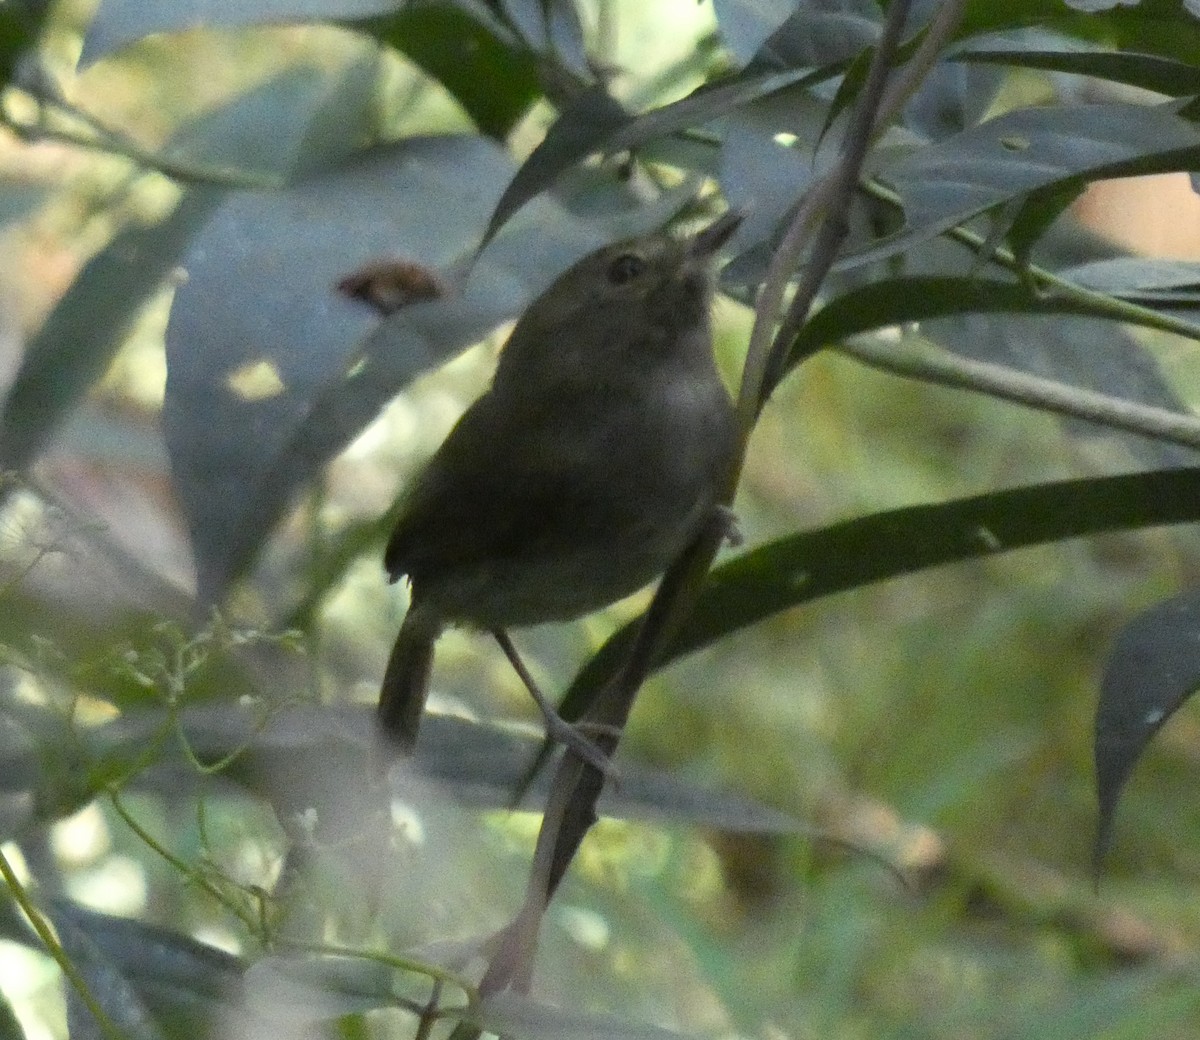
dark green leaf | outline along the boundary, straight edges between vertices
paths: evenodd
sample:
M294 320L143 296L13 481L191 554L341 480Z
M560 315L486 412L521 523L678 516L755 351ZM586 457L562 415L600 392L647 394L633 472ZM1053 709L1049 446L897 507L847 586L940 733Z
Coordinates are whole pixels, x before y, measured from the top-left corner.
M1190 468L1054 483L986 494L944 503L909 507L855 519L816 531L799 533L754 549L715 569L704 587L694 611L659 665L688 654L769 616L833 593L939 565L1112 530L1123 530L1200 520L1200 469ZM637 628L635 621L613 635L573 681L561 708L564 717L574 720L625 660Z
M880 12L873 0L774 0L751 2L744 0L715 0L714 6L721 34L740 65L751 65L760 70L826 66L847 61L874 43L879 34Z
M755 99L826 74L793 70L787 72L747 73L700 88L678 101L631 118L600 86L579 95L552 126L543 141L526 160L497 204L482 242L486 244L519 209L583 159L597 153L613 153L635 148L643 142L709 121Z
M49 6L44 0L5 0L0 6L0 89L9 84L17 73L20 60L38 41Z
M56 910L51 915L61 945L76 971L86 984L91 996L121 1036L133 1040L163 1040L164 1035L136 989L115 960L91 938L87 930L79 925L74 915ZM66 985L66 994L68 1029L70 1037L99 1038L109 1035L74 986Z
M828 68L843 65L874 46L879 36L881 25L879 8L873 0L802 0L791 15L759 48L748 68L762 71L768 69Z
M237 754L223 776L271 799L283 815L311 810L349 835L370 823L361 813L375 810L374 802L357 795L362 777L367 773L374 734L372 712L360 706L326 710L295 706L273 713L265 723L260 710L231 703L186 709L181 720L190 745L202 761L221 761ZM430 714L423 720L420 740L409 764L417 777L445 786L457 803L484 809L508 808L538 746L535 736L515 733L512 728L478 723L448 715ZM806 830L803 822L735 792L698 787L694 779L622 761L620 785L610 785L601 796L599 811L608 817L685 822L742 834L793 834ZM113 721L87 734L94 755L107 757L140 746L165 723L157 713L144 712ZM550 792L547 776L528 791L520 806L535 811ZM161 773L150 771L130 781L136 787L161 788Z
M1086 190L1086 182L1075 178L1043 190L1034 192L1022 200L1013 202L1004 208L1004 216L1009 218L1008 226L1004 234L1014 255L1023 268L1027 268L1033 251L1052 227Z
M867 262L889 256L994 207L1034 192L1091 179L1187 169L1200 162L1200 130L1180 115L1181 105L1173 103L1154 106L1115 104L1023 109L1010 112L878 168L875 174L900 194L905 214L904 229L854 254L841 264Z
M989 3L968 3L958 33L959 39L996 32L1005 32L1029 26L1096 44L1119 52L1156 55L1191 65L1200 51L1200 22L1177 0L1148 0L1132 5L1123 5L1108 11L1101 17L1070 10L1065 4L1046 4L1044 0L994 0ZM1044 49L1045 36L1037 38L1031 49Z
M485 140L469 136L413 139L367 154L282 192L233 194L198 237L186 261L189 278L176 295L167 334L168 377L163 419L176 484L192 534L202 599L216 600L250 557L297 487L365 424L404 382L475 340L515 307L486 276L475 280L476 290L459 299L430 301L429 327L421 323L423 304L403 310L392 323L390 369L397 382L351 408L354 414L327 428L325 453L282 466L280 457L330 386L339 383L358 342L378 323L373 311L336 293L338 279L368 262L399 251L405 258L437 267L468 247L494 198L485 186L502 184L509 168L507 158ZM241 392L229 381L257 371L267 380L261 393Z
M928 320L951 315L987 312L1008 312L1030 314L1066 314L1087 315L1095 312L1086 303L1068 298L1039 295L1018 282L979 278L942 276L907 276L869 283L836 297L821 308L803 328L792 347L793 357L805 357L822 346L855 335L895 325Z
M83 269L30 342L0 419L0 466L21 469L36 456L61 421L105 370L124 342L146 303L180 260L194 234L210 218L226 194L220 188L201 183L188 188L174 212L156 225L124 229ZM303 69L289 69L180 129L164 149L166 155L282 176L297 169L321 168L360 143L373 112L373 62L362 62L343 69L333 76L318 76ZM261 126L270 124L277 132L264 136Z
M790 17L797 7L797 0L713 0L713 7L722 39L734 56L739 65L745 65L751 60L770 36Z
M181 933L133 919L105 914L61 899L54 904L54 922L68 922L76 928L138 988L166 992L177 991L182 999L201 999L218 1004L232 1002L238 997L245 965L238 957Z
M583 92L566 107L508 184L496 205L480 244L481 251L506 222L532 198L550 187L561 174L601 148L616 130L626 125L631 118L617 101L611 98L604 87L600 85Z
M1168 300L1181 303L1200 299L1200 263L1191 261L1136 257L1121 257L1091 262L1062 270L1061 276L1085 287L1126 299L1155 301Z
M1150 740L1182 704L1200 687L1200 592L1191 590L1148 608L1125 625L1117 637L1103 674L1095 724L1095 762L1099 808L1099 823L1095 848L1096 868L1111 845L1114 814L1123 788Z
M196 188L185 194L175 211L156 225L122 230L105 249L88 263L30 342L0 417L0 468L22 470L37 456L61 421L105 370L132 328L143 306L178 262L190 238L216 206L221 193L212 188Z
M1004 72L996 68L939 62L930 71L904 109L903 124L929 141L939 141L978 123L987 114L1005 80Z
M20 1024L10 1003L4 994L0 992L0 1040L27 1040L26 1035Z
M1053 320L1025 315L965 314L928 323L922 327L922 334L962 356L1004 366L1108 396L1185 414L1188 409L1166 380L1154 356L1120 324L1106 320L1082 318ZM1072 436L1117 439L1148 468L1196 464L1200 459L1191 448L1073 418L1063 420L1064 427Z
M435 2L408 3L392 15L359 23L357 27L398 49L446 88L458 100L480 131L495 138L503 138L540 94L537 60L509 34L501 34L489 21L482 21L457 5Z
M1031 50L1020 47L990 49L985 46L971 45L949 56L949 60L956 62L998 64L1083 75L1138 87L1172 97L1190 97L1200 90L1196 64L1149 54L1076 49L1066 50Z
M240 1004L244 966L238 958L183 934L135 920L97 912L60 899L52 906L52 918L77 966L81 965L76 951L83 952L82 964L92 969L87 981L101 988L97 995L104 1007L130 1038L164 1034L180 1040L204 1034L219 1013L235 1009ZM138 1026L152 1014L154 1032L146 1035Z

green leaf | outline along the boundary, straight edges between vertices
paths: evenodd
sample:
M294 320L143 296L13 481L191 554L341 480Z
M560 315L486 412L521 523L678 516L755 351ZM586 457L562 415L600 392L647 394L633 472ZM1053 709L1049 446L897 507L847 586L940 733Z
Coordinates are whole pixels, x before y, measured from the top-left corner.
M263 720L261 708L226 702L186 709L180 719L189 745L203 762L231 760L222 777L270 800L281 815L312 809L322 820L334 820L343 834L371 824L366 815L378 808L372 798L346 797L368 771L373 738L373 713L361 705L333 709L292 706ZM508 808L539 744L533 735L514 732L511 726L476 722L451 715L428 714L410 765L425 779L445 787L459 804L487 810ZM609 818L683 821L732 833L771 835L803 833L808 827L800 820L736 792L697 786L694 778L631 763L621 765L621 784L608 786L601 798L598 811ZM125 760L170 722L160 712L142 711L105 724L87 733L88 748L95 757ZM548 776L527 792L520 807L536 811L550 794ZM161 775L149 771L128 781L133 789L161 784ZM197 794L203 779L193 772Z
M104 914L61 899L52 903L51 916L69 955L85 975L100 1003L129 1038L160 1036L182 1039L204 1034L221 1012L233 1012L240 1002L244 964L235 956L197 941L186 934L151 925L141 921Z
M830 300L806 324L792 345L791 356L795 359L803 358L825 345L851 336L892 326L955 315L1000 312L1047 315L1054 314L1091 315L1096 309L1086 303L1065 297L1040 295L1019 282L980 278L943 276L904 276L866 284Z
M457 99L482 133L503 139L541 93L536 56L490 20L485 21L457 5L437 2L410 3L390 15L357 23L354 27L399 50L440 83Z
M117 963L95 943L85 928L79 926L73 914L61 912L67 904L60 904L51 915L62 949L85 984L91 996L107 1018L119 1031L120 1036L133 1040L165 1040L165 1035L136 989ZM87 1006L76 988L69 984L65 987L69 1035L86 1037L107 1035L92 1010Z
M1200 21L1177 0L1160 0L1120 6L1099 16L1072 11L1064 4L1048 4L1043 0L993 0L987 3L968 3L956 38L962 40L978 35L1035 27L1046 32L1057 33L1126 53L1156 55L1187 64L1194 64L1196 54L1200 53Z
M1200 262L1140 257L1120 257L1090 262L1062 270L1060 275L1082 286L1125 299L1149 302L1168 302L1174 306L1200 301Z
M872 0L721 0L715 0L714 7L721 34L740 65L752 66L758 70L810 68L845 62L874 44L879 34L881 20L878 5Z
M1111 844L1114 815L1121 792L1150 740L1200 686L1200 653L1197 649L1197 637L1200 632L1200 592L1194 589L1151 606L1127 623L1118 635L1104 669L1095 723L1094 748L1099 814L1095 851L1096 870Z
M1187 468L1053 483L990 493L943 503L914 506L858 518L815 531L801 532L752 550L715 569L704 586L693 613L659 663L659 667L773 615L828 595L932 567L1087 535L1200 520L1200 468ZM615 633L575 677L560 709L565 718L575 719L624 662L639 624L634 622Z
M1172 97L1190 97L1198 92L1196 64L1155 55L1091 49L1037 50L1017 47L994 49L978 45L971 45L946 57L954 62L995 64L1083 75L1133 86Z
M602 84L581 93L563 109L542 140L513 176L496 204L479 246L481 252L504 224L531 199L548 188L567 170L598 150L619 129L627 125L631 118L619 103L610 97Z
M0 992L0 1040L28 1040L8 999L4 994Z
M222 193L212 188L197 188L185 194L174 211L155 226L128 228L116 235L110 244L86 265L29 344L0 416L0 468L22 470L37 456L64 417L104 372L134 325L144 305L181 257L192 235L208 217Z
M1182 115L1181 103L1154 105L1111 104L1036 108L1015 110L879 167L875 175L898 191L906 218L902 230L868 245L841 262L841 266L865 263L891 256L997 206L1029 194L1092 179L1190 169L1200 161L1200 130Z
M396 8L396 0L256 0L252 5L240 0L206 0L202 5L179 3L174 0L103 0L85 36L79 64L84 68L120 48L151 34L187 31L198 27L229 28L277 23L364 18L384 14Z
M747 72L714 84L705 85L678 101L631 117L600 87L582 93L561 114L539 146L529 156L503 193L490 219L481 249L520 208L586 157L599 153L609 154L632 149L645 142L709 121L753 100L794 85L833 75L829 70L795 70L784 72Z

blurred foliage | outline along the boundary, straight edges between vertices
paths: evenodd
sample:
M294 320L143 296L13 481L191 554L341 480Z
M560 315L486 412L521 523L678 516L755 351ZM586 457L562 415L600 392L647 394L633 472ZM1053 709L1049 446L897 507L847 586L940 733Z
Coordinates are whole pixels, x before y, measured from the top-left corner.
M531 704L497 652L467 632L445 637L422 747L386 790L370 772L370 707L404 600L385 585L378 555L394 499L488 377L500 329L569 262L601 243L729 205L745 211L716 315L721 369L737 384L758 286L798 198L829 165L884 13L874 0L279 0L182 5L156 0L0 1L0 335L6 391L0 419L0 872L0 1037L444 1036L457 1013L486 1031L529 1037L1107 1038L1196 1036L1200 822L1195 591L1200 575L1196 344L1200 267L1133 256L1075 222L1070 205L1092 180L1197 168L1196 75L1200 20L1178 0L1111 6L970 0L954 37L871 158L848 218L849 241L754 432L736 506L747 546L726 550L667 663L642 692L602 815L546 916L532 997L475 1000L485 942L518 908L549 780L543 775L516 811L508 806L539 746ZM577 710L616 661L646 595L578 623L518 634L538 677ZM840 348L866 337L1055 383L1071 418L876 370ZM381 316L335 288L348 276L395 257L459 290ZM910 36L945 4L914 2ZM1089 412L1090 392L1133 412Z

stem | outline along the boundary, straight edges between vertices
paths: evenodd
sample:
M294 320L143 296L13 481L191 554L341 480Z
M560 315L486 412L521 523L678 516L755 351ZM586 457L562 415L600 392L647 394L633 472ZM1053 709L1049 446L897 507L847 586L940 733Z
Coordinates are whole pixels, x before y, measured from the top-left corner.
M831 345L829 349L853 358L871 367L916 380L978 392L1036 409L1081 419L1163 441L1200 449L1200 418L1146 405L1027 374L1004 366L964 358L948 352L935 352L905 343L874 343L860 337L848 342Z
M0 849L0 873L14 900L27 917L31 925L66 978L88 1010L93 1016L102 1033L111 1040L125 1040L124 1035L100 1004L83 977L75 967L56 936L50 923L32 902L4 853Z
M1008 248L990 243L985 236L967 227L957 226L941 233L947 237L958 242L982 257L1032 283L1039 290L1082 302L1093 308L1097 317L1112 319L1200 341L1200 324L1082 286L1038 265L1023 262ZM874 198L897 207L901 205L900 196L876 181L868 181L860 186Z
M736 464L731 467L720 497L724 503L732 499L751 430L769 388L772 366L786 360L788 339L772 334L787 285L819 218L819 253L808 265L796 296L808 302L792 304L792 314L803 317L834 260L844 235L845 217L867 150L884 124L882 103L889 98L888 118L919 83L923 67L918 65L885 97L884 93L909 7L909 0L892 0L885 26L848 128L840 161L803 199L773 260L759 303L738 401L740 441ZM507 988L526 989L530 981L538 931L548 903L596 817L595 805L603 785L603 775L567 749L554 779L537 842L524 904L512 922L497 935L498 945L479 989L483 997ZM615 733L599 735L595 743L612 754L641 685L668 641L690 609L728 526L714 522L667 571L643 620L632 653L614 680L602 688L583 720L617 727ZM951 15L942 21L954 24L964 0L947 0ZM931 32L925 42L936 51L942 38ZM476 1035L472 1028L455 1031L454 1038Z

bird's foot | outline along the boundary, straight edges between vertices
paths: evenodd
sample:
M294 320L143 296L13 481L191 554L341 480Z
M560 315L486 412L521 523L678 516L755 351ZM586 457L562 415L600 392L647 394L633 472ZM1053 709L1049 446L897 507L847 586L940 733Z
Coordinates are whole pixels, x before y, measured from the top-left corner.
M619 782L619 774L608 752L592 739L591 735L619 736L620 731L618 727L596 723L573 724L564 719L538 692L534 698L543 716L547 736L551 741L560 744L587 764L598 770L608 781Z

